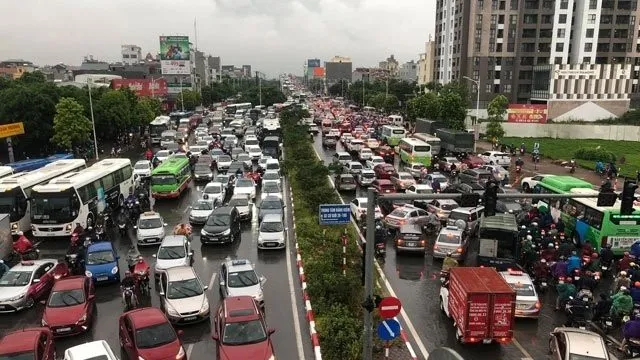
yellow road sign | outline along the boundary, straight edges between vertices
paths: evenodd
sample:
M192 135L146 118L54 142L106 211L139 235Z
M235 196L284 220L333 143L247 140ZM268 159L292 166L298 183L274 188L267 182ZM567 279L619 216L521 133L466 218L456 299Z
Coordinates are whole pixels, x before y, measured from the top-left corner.
M20 135L25 133L24 128L24 126L22 122L16 122L18 123L13 123L2 125L0 125L0 138L5 138L17 135Z

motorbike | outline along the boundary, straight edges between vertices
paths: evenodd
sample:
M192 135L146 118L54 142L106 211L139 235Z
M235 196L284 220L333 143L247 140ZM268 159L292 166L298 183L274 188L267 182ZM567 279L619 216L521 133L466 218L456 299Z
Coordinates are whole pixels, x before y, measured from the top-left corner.
M601 271L601 276L606 278L610 276L612 272L612 261L606 261L608 262L601 261L601 267L600 265Z
M102 241L106 240L106 235L105 230L103 225L99 224L97 224L95 228L95 237L98 241Z
M12 251L10 256L8 257L10 258L8 262L16 264L22 261L35 260L39 259L39 255L40 251L34 246L31 249L24 252L19 252L15 250Z
M248 172L245 176L248 178L252 179L258 187L260 187L262 183L262 178L259 172Z
M629 338L623 349L625 356L630 358L635 356L640 355L640 338Z
M149 282L150 267L148 263L144 259L142 256L138 256L134 265L132 273L136 282L138 288L141 294L150 295L150 280Z
M128 311L136 308L137 306L137 298L133 287L124 287L123 290L122 296L123 298L123 302L125 306L125 311Z
M576 162L573 160L572 159L569 163L569 171L571 174L575 173L576 167Z
M569 302L566 303L565 307L565 311L567 314L568 320L567 325L572 327L576 327L583 330L586 330L587 324L591 316L591 305L587 298L584 298L577 302L573 302L573 297L571 297Z
M609 314L608 313L603 315L602 315L597 324L604 333L604 334L608 334L613 328L613 320Z
M150 202L147 194L140 192L138 195L138 203L141 211L149 211L150 209Z
M67 253L65 256L65 260L69 269L70 273L76 275L81 275L82 273L79 269L78 253Z
M520 165L516 165L515 172L516 170L516 174L520 175L522 170L522 167Z
M375 247L375 256L380 259L384 259L386 256L386 244L383 242L376 242Z
M127 221L124 221L120 220L117 225L120 236L121 237L125 237L127 234Z

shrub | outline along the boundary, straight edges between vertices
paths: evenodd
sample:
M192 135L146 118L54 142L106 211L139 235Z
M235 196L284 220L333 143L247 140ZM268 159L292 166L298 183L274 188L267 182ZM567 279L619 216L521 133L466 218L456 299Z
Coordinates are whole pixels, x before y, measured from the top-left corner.
M362 337L362 323L355 318L349 309L345 306L341 304L333 304L324 315L316 319L317 327L322 347L322 354L324 359L337 359L352 360L361 359Z
M616 155L611 152L601 148L579 148L574 154L575 158L585 160L597 161L608 162L616 162Z

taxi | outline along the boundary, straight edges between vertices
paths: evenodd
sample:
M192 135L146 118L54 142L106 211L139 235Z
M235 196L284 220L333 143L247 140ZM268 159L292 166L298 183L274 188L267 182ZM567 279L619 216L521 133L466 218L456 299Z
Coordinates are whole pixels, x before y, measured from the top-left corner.
M264 307L264 299L263 288L266 278L257 274L253 265L249 260L243 259L239 259L233 260L228 258L221 264L219 286L220 284L220 291L223 297L227 297L247 295L252 297L261 307Z
M58 263L58 261L53 259L41 259L39 260L24 261L13 267L0 278L0 313L6 313L15 312L33 307L37 300L47 297L53 286L56 280L69 275L68 267L63 263Z
M167 225L159 213L152 211L141 213L135 227L137 240L138 245L155 245L161 243L165 235L165 227Z
M504 279L516 292L516 305L515 316L522 318L538 318L540 314L541 306L535 287L532 280L528 274L518 269L507 269L509 270L500 272L500 274Z

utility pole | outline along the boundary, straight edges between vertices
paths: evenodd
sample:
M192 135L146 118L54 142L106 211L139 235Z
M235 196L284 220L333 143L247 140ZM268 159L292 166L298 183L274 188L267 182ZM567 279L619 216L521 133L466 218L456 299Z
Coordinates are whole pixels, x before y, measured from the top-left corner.
M88 76L87 81L90 104L90 109L92 125L93 130L94 146L95 158L97 162L99 160L99 156L98 149L96 132L95 128L95 124L94 113L92 103L92 94L91 83L92 79Z
M363 346L363 360L372 360L373 356L373 317L372 313L374 305L373 294L373 275L374 253L375 231L366 231L365 258L365 286L363 307L364 321ZM366 214L366 221L367 229L375 229L375 211L368 211ZM376 204L376 192L370 187L367 192L368 201L371 205Z
M182 112L184 112L185 108L184 107L183 87L182 82L182 75L180 78L180 84L179 82L180 87L181 103Z

